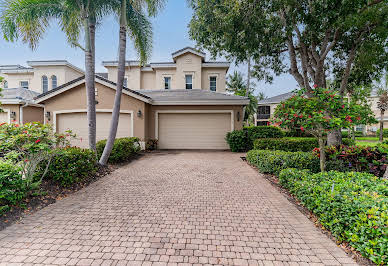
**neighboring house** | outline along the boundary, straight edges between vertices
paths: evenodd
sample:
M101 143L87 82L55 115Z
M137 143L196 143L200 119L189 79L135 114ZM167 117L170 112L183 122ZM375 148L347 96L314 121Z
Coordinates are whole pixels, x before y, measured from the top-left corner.
M84 75L84 71L64 60L50 60L48 61L28 61L27 63L30 67L26 67L19 65L0 65L0 76L4 78L1 86L6 89L11 88L24 88L39 93L43 93Z
M257 112L255 116L255 124L259 126L264 125L268 125L268 124L273 116L275 110L278 104L283 101L293 96L293 92L289 92L265 99L258 102L258 108ZM379 127L378 123L373 125L357 125L354 130L362 132L366 135L374 135ZM373 92L372 95L368 100L371 105L371 108L374 113L377 120L380 120L380 111L377 106L377 101L378 103L379 97ZM388 116L385 116L383 121L388 122Z
M220 92L225 92L226 86L226 74L230 66L230 62L207 62L204 53L198 51L190 47L188 47L172 53L172 62L167 62L151 63L141 68L139 61L126 61L125 82L129 89L139 90L152 90L199 89ZM117 81L117 71L118 61L104 61L103 64L108 70L108 79L115 82Z
M173 62L161 63L151 63L143 67L136 61L127 61L125 76L126 80L121 103L121 111L117 137L139 137L143 143L150 139L157 139L159 149L229 149L225 139L226 133L233 130L243 128L243 107L250 102L246 97L235 96L225 93L225 86L226 75L230 64L226 62L207 62L203 53L189 47L178 51L172 54ZM74 76L66 82L46 90L40 90L36 85L27 88L41 93L34 98L33 104L44 112L36 120L43 119L45 123L52 123L56 132L64 132L69 128L79 137L72 144L83 147L88 147L88 132L85 79L81 70L76 72L67 61L63 61L62 70L72 69ZM116 87L117 73L117 62L111 61L102 63L107 69L108 73L97 73L96 80L97 140L102 140L108 137ZM30 84L38 84L34 79L41 80L43 76L51 76L47 72L35 70L44 63L30 63L31 68L26 68L19 66L0 66L0 75L4 76L8 82L8 86L17 84L17 73L20 72L18 87L22 87L20 81L30 74L31 80ZM19 123L26 122L22 119L15 120ZM41 88L46 88L45 83L41 82ZM59 82L65 79L59 79L60 74L56 74Z
M35 104L34 98L40 94L24 88L17 88L15 89L3 89L1 92L2 96L0 100L2 110L4 111L0 113L0 123L9 123L13 122L18 123L25 123L38 121L44 123L44 109L43 105Z

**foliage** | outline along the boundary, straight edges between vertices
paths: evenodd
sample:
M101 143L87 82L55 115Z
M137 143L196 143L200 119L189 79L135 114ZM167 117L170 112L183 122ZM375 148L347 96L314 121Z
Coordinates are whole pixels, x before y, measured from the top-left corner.
M347 138L346 138L342 139L342 141L343 145L350 146L352 146L356 144L356 143L353 139Z
M364 132L356 131L354 133L355 138L356 137L362 137L364 136L363 133ZM342 134L342 138L349 138L349 132L347 131L342 131L341 134Z
M156 139L151 139L147 140L145 147L146 150L156 150L157 148L158 140Z
M350 104L334 91L316 86L315 89L310 92L305 89L301 89L295 92L295 95L278 105L275 110L274 117L274 124L286 129L294 129L298 127L303 131L310 133L318 139L319 147L323 148L327 132L344 128L349 128L358 124L369 124L376 121L369 105L365 103L363 104ZM325 171L325 155L323 152L320 157L321 163L321 171Z
M318 216L320 223L326 228L340 241L346 241L364 256L370 259L377 264L388 264L388 259L387 253L388 241L386 232L388 221L388 181L376 177L370 174L353 172L341 173L332 171L324 173L312 174L307 171L292 169L284 169L279 176L280 184L286 188L300 200L302 204Z
M119 138L115 139L112 151L109 158L108 162L111 163L118 163L127 161L140 151L140 149L139 138L135 137L128 137L126 138ZM97 143L96 148L97 146L97 155L100 157L105 147L106 143L107 140L102 140Z
M313 136L305 131L300 130L300 128L294 128L296 129L284 130L284 136L287 137L311 137Z
M383 129L383 136L384 138L388 138L388 129ZM376 133L377 136L381 135L380 134L380 129L378 129Z
M348 146L342 145L338 147L334 146L324 148L327 156L328 162L336 162L338 169L332 167L331 169L336 170L340 170L347 169L347 171L367 172L379 177L383 176L387 166L388 162L388 149L384 145L373 147L368 147ZM319 158L319 149L315 149L314 154Z
M283 133L278 127L268 126L253 126L251 127L246 127L242 130L237 130L227 133L226 140L229 145L232 152L241 152L249 150L253 148L253 143L256 139L261 138L279 138L283 137Z
M0 215L9 209L10 205L14 205L20 202L26 196L27 192L27 187L26 180L22 178L21 172L21 168L13 163L14 162L0 160Z
M4 123L0 125L0 153L4 154L5 158L11 160L16 164L21 167L23 177L26 181L27 186L31 189L33 189L39 186L47 171L41 172L41 176L36 180L36 174L39 165L46 161L46 170L49 166L52 158L55 154L55 148L58 148L68 146L71 138L76 136L69 131L64 134L53 133L52 126L36 122L22 125Z
M278 150L294 152L298 151L302 151L306 152L311 151L319 145L316 138L267 138L263 139L256 139L254 142L254 150Z
M83 149L76 147L69 147L65 148L57 149L52 159L47 171L45 179L51 179L59 183L63 186L68 186L80 181L86 177L92 175L96 172L97 168L96 154L89 149ZM40 165L38 176L41 176L45 170L46 161Z
M333 76L342 94L346 92L348 82L360 85L368 85L382 74L381 70L386 68L388 59L386 45L388 30L387 20L388 6L386 1L345 0L341 1L277 0L250 1L228 0L191 0L191 5L194 10L193 16L189 26L191 39L195 40L198 46L209 51L213 57L222 56L241 62L245 61L249 58L253 58L254 64L254 75L259 79L271 82L274 74L289 73L293 75L300 88L310 89L312 84L317 84L322 87L326 87L326 80Z
M308 169L314 172L319 172L319 159L310 152L290 152L282 151L260 150L252 150L247 153L247 161L258 168L260 172L272 174L277 175L284 169L289 168L304 169Z

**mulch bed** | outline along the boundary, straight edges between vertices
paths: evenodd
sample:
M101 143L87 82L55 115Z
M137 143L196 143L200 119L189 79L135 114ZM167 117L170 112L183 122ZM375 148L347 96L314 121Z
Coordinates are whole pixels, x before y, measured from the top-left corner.
M293 203L300 212L304 214L307 218L313 222L316 227L320 229L320 231L326 235L341 248L360 265L366 265L368 266L373 265L377 265L370 260L362 256L361 253L356 250L347 243L346 242L340 243L335 238L331 233L331 232L324 228L320 223L317 216L305 207L304 207L300 201L296 198L287 190L280 185L278 177L273 175L265 174L260 174L281 193L292 203ZM250 164L246 159L242 157L243 160L247 162L247 164L259 172L256 166Z
M98 171L93 175L86 178L80 182L73 185L65 188L60 186L56 183L51 180L43 180L43 181L40 187L40 190L29 196L21 203L17 206L12 206L10 210L4 214L0 216L0 231L14 223L18 222L25 216L34 213L39 210L49 205L78 191L96 181L102 177L112 172L118 166L112 166L110 165L106 167L99 167Z

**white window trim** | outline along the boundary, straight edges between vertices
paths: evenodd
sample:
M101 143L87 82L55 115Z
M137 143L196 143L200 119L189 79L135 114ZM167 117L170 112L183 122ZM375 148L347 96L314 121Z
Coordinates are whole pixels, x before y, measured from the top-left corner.
M165 91L165 78L170 78L170 88L168 89L171 89L172 85L172 75L162 75L163 86L162 86Z
M25 88L23 87L22 86L22 82L27 82L28 86L28 90L29 88L30 82L27 80L21 80L19 83L20 88Z
M187 86L186 80L186 76L190 76L190 75L192 76L192 80L191 85L192 85L192 89L194 89L194 73L190 72L185 72L184 77L185 84L184 82L185 86L185 90L186 88L186 84Z
M217 83L218 85L219 75L217 74L210 74L208 75L209 85L209 89L211 92L211 83L210 79L211 77L215 77L216 79L216 87L215 91L217 91L217 86L218 88Z
M58 87L58 77L55 75L51 75L50 79L51 83L50 86L51 84L51 89L54 89ZM55 77L56 81L56 87L53 86L53 77Z
M10 113L11 115L11 110L9 109L3 109L4 112L8 114L7 117L8 115L7 121L8 119L7 123L10 124L11 122L11 118Z
M66 110L54 111L53 114L53 128L54 132L57 132L57 115L59 114L78 113L86 113L87 111L87 109L75 109L73 110ZM120 114L130 114L131 116L131 128L130 137L133 137L134 135L134 111L132 110L120 110ZM96 112L99 113L112 113L113 111L113 109L96 109ZM46 114L46 109L45 112Z
M50 91L49 90L49 80L47 76L45 75L43 75L41 79L42 85L42 91L43 93L46 92ZM43 80L45 76L46 80L47 84L46 83L47 87L47 90L45 92L44 88L44 81Z
M172 114L177 113L188 114L186 113L199 114L205 114L224 113L229 113L231 116L231 131L235 130L234 129L234 110L159 110L155 111L155 139L158 139L159 137L159 114L172 113Z

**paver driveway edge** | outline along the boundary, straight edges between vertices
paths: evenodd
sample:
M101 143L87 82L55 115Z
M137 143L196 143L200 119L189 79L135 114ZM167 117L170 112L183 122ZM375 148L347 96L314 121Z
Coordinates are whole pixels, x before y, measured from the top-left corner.
M347 254L325 235L320 232L309 219L305 216L260 174L240 159L240 155L227 152L194 152L164 152L148 154L128 165L122 167L92 184L86 188L25 218L21 224L14 224L0 232L0 264L5 265L33 264L68 265L168 265L186 264L237 265L357 265Z

